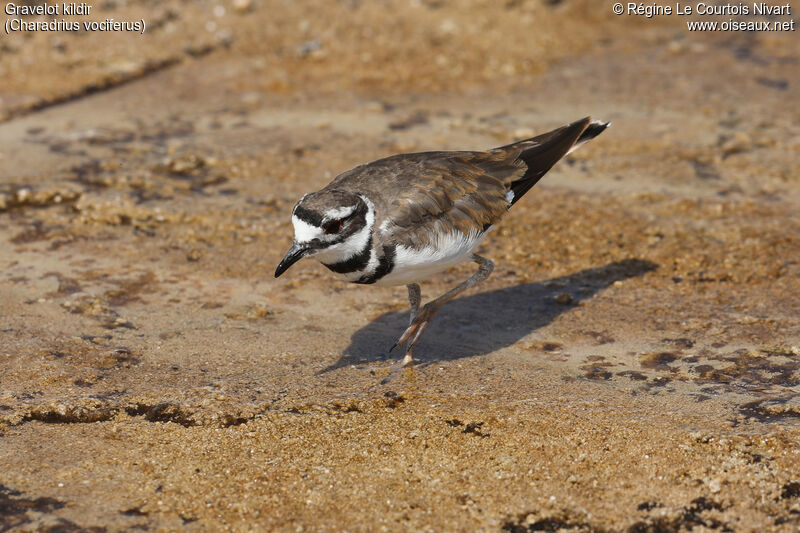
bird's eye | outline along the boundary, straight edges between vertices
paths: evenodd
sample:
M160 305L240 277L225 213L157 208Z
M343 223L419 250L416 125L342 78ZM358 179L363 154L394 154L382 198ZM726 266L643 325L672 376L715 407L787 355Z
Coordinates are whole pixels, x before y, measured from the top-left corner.
M338 219L327 222L323 227L323 230L329 235L338 233L342 229L343 222L341 219Z

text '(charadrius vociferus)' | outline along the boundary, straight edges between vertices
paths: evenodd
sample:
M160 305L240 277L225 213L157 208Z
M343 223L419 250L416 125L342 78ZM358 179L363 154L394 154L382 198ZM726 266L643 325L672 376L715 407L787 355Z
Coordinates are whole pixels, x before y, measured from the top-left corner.
M362 284L407 285L410 308L410 324L394 346L407 344L402 365L412 362L414 347L442 305L467 289L486 279L493 270L493 262L474 253L487 234L522 196L535 185L558 160L604 131L610 125L587 117L544 134L487 151L440 151L395 155L360 166L339 175L323 189L304 195L293 209L294 243L276 269L275 276L279 276L303 257L313 257L346 281ZM478 271L465 281L420 308L421 292L417 283L467 260L478 263Z

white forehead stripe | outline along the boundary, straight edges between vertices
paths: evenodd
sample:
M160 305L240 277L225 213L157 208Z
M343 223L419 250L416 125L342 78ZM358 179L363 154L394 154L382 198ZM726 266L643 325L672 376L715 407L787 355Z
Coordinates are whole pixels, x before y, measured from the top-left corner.
M319 237L322 233L321 229L306 222L294 215L292 217L295 234L295 241L299 243L305 243Z
M352 214L355 210L355 206L348 206L327 210L325 213L325 219L328 220L342 219Z

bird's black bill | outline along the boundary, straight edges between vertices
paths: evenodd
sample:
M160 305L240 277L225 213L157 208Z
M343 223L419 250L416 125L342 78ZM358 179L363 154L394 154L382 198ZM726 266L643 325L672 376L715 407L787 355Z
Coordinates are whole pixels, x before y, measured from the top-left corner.
M308 249L295 243L286 254L285 256L278 266L275 272L275 277L277 278L308 253Z

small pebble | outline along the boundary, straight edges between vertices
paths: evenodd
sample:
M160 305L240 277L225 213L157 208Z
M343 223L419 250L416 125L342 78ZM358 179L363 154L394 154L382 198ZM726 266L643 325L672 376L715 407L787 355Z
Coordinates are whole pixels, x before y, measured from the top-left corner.
M567 305L573 303L574 300L572 296L568 293L562 293L557 296L555 300L557 304L563 305Z
M233 0L233 7L237 12L243 13L249 11L252 7L252 0Z

